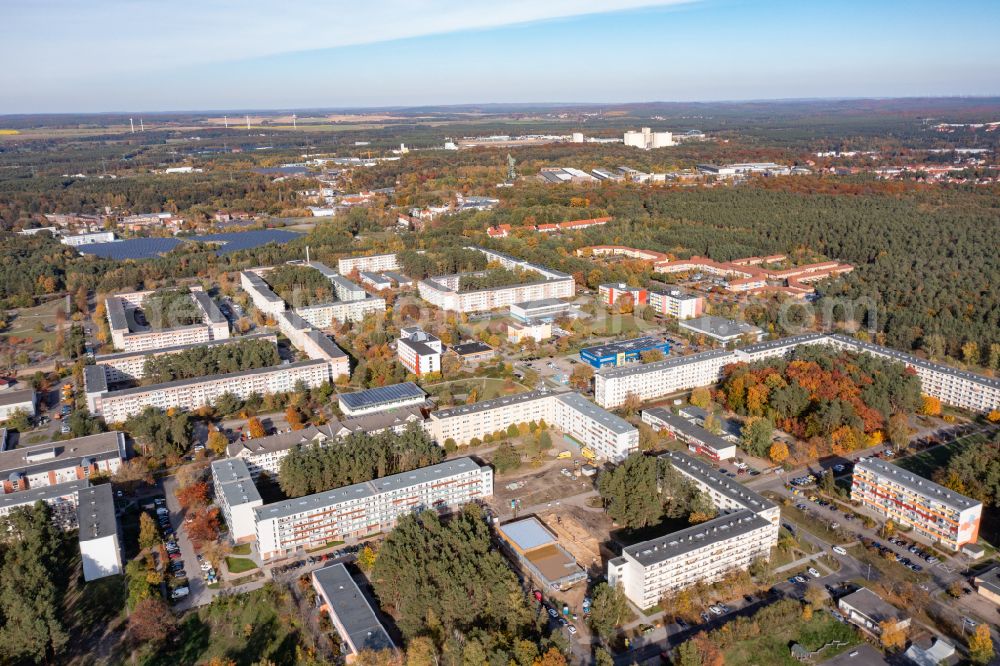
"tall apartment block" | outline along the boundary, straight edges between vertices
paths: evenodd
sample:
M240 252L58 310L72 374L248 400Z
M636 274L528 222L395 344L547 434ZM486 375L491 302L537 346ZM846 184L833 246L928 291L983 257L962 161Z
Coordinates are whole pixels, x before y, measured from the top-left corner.
M130 352L151 350L182 345L202 343L212 340L220 340L228 338L230 334L227 320L211 298L199 288L192 288L190 292L191 301L202 317L202 323L165 328L154 328L136 316L136 312L142 310L143 304L153 291L122 293L106 298L105 305L112 341L116 349Z
M442 344L440 339L435 336L425 332L418 327L408 327L402 329L397 345L397 354L401 364L416 376L421 376L429 373L441 371L441 364Z
M716 518L691 527L624 548L621 556L611 560L608 565L608 580L611 585L621 584L627 597L640 608L650 608L658 604L663 596L700 582L710 582L721 579L731 570L748 568L753 561L759 558L769 559L771 549L777 542L780 520L780 508L741 484L722 476L711 467L680 452L670 452L663 456L676 471L710 497L721 514Z
M450 439L462 446L474 438L482 439L485 435L507 430L508 425L543 421L579 441L582 446L588 447L600 458L619 462L638 449L638 431L630 424L619 417L604 410L577 393L553 393L545 391L534 391L431 412L426 425L428 431L439 445Z
M488 466L481 466L469 458L457 458L434 465L324 492L260 506L247 466L241 461L228 466L226 461L217 461L212 467L214 484L223 491L218 500L228 505L222 509L240 526L233 532L233 539L256 540L261 557L266 560L282 557L335 540L363 537L392 528L402 516L425 510L446 511L493 494L493 470ZM251 524L254 528L254 535L248 534Z
M395 253L385 254L342 258L338 260L338 272L342 275L347 275L355 271L377 272L390 271L394 271L399 269L398 259Z
M605 369L595 374L595 401L604 408L613 408L624 404L628 395L633 394L644 400L651 400L674 392L715 383L720 380L722 368L729 363L736 362L731 352L713 350L692 355L676 357L643 365Z
M982 503L971 499L895 465L873 458L859 460L854 466L851 499L898 525L912 528L912 532L922 538L941 545L952 551L959 551L963 545L977 541L983 507Z

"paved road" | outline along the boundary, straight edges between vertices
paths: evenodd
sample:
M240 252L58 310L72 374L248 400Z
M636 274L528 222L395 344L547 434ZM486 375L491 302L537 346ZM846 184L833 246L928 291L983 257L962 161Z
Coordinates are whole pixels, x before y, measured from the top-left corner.
M184 513L175 494L177 483L173 476L168 476L163 480L162 485L165 496L170 519L184 564L184 568L188 575L190 593L187 597L179 601L175 606L178 611L187 610L191 608L209 603L214 595L214 591L208 588L196 557L196 551L186 532L183 521Z

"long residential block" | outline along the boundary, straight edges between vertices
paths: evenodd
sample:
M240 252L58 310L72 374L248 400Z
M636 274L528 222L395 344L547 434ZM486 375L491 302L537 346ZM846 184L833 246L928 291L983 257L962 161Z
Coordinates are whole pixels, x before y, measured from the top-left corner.
M63 441L19 447L0 451L0 495L4 495L76 481L84 480L99 475L110 476L118 470L127 456L125 436L122 432L112 431Z
M340 637L344 651L344 661L349 664L354 662L362 651L373 651L394 650L395 646L371 605L342 562L314 571L311 576L313 586L321 603L321 611L327 612Z
M93 402L92 413L103 416L108 423L122 422L151 406L164 410L175 408L186 410L195 410L204 405L210 405L225 393L231 393L243 400L254 394L261 395L293 391L300 381L310 388L318 387L329 379L329 365L325 360L317 359L266 368L210 376L101 393L88 397L88 402Z
M860 460L854 465L851 499L901 526L912 527L913 533L953 551L959 551L964 544L977 542L983 507L982 502L971 499L902 468L878 459L870 458Z
M714 582L735 569L747 569L754 560L769 558L771 549L777 542L780 520L779 507L738 483L722 476L711 467L680 452L670 452L661 457L670 461L672 468L710 497L722 515L709 521L624 548L621 555L608 563L608 580L611 585L621 584L627 597L640 608L650 608L657 605L663 596L700 582Z
M575 439L583 446L588 447L600 458L619 462L638 449L638 431L630 424L619 417L604 410L577 393L553 393L545 391L533 391L432 412L426 424L428 432L440 445L450 439L461 446L475 438L482 439L485 435L506 430L510 425L543 421Z
M189 296L202 317L202 323L159 329L155 329L137 319L136 312L141 310L147 298L156 292L148 291L121 293L107 298L105 302L106 313L113 345L117 349L129 352L152 350L169 347L202 343L212 340L226 339L230 335L228 322L212 299L198 287L191 287Z
M347 275L355 271L375 272L394 271L400 269L397 256L395 253L342 258L338 260L338 272L342 275Z

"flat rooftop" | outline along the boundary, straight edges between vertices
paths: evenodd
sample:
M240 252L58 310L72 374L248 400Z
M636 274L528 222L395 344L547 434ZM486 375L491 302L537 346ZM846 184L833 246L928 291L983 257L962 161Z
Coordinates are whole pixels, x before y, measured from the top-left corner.
M126 455L124 433L115 431L55 442L21 447L0 451L0 474L21 471L32 474L49 469L59 469L79 465L85 460L102 460L116 458L124 459Z
M95 356L95 362L98 365L126 358L157 356L182 352L190 349L235 344L249 340L274 340L275 336L271 333L254 333L246 335L202 342L160 348L149 350L104 354ZM94 366L85 366L85 372L89 368Z
M570 303L554 298L548 298L546 299L541 299L512 304L509 308L518 308L526 311L558 308L569 309L572 307Z
M827 340L827 335L820 333L808 333L774 340L765 341L744 346L736 349L735 351L751 354L788 347L794 347L807 344L825 344Z
M452 345L449 350L461 356L484 353L490 353L494 351L492 347L482 342L474 341L475 342L470 342Z
M855 463L855 470L862 469L874 473L915 493L926 497L958 511L963 511L977 506L981 507L982 503L971 499L954 491L896 465L874 458L862 458Z
M744 485L718 473L713 467L683 452L672 451L663 454L659 457L668 459L676 469L697 479L720 494L737 503L755 512L761 511L775 506L772 502Z
M498 527L499 532L513 545L523 552L529 551L556 542L554 535L535 517L529 517L502 525Z
M746 334L757 334L762 333L762 329L747 323L712 315L677 322L683 328L708 335L714 338L731 338Z
M346 486L315 494L274 503L253 509L258 521L283 518L314 510L323 509L342 502L371 497L379 493L402 489L443 479L459 473L482 469L479 465L469 458L457 458L437 464L367 482Z
M682 436L701 442L717 450L722 450L735 446L733 443L714 433L704 428L694 424L682 417L677 415L662 407L655 407L642 410L670 425L670 427L681 433Z
M338 400L352 410L358 410L392 403L409 399L426 398L426 393L413 382L405 382L400 384L378 387L357 392L338 394Z
M395 648L394 644L376 615L374 610L353 579L343 563L338 563L313 572L312 577L322 591L322 596L329 605L330 612L335 615L340 628L348 634L344 637L358 650L382 650Z
M615 434L627 434L636 430L632 425L623 419L591 402L577 392L570 392L556 395L556 399L560 401L597 422Z
M622 550L639 562L642 566L647 567L688 553L714 543L738 537L756 530L769 526L771 523L750 510L741 510L650 540L626 547Z
M60 497L74 495L79 491L89 487L89 480L82 479L18 492L0 495L0 513L5 513L7 509L28 504L33 504L38 501L48 501Z
M23 389L8 389L0 392L0 406L14 405L34 401L35 397L35 391L31 388Z
M838 605L848 605L870 619L878 623L889 619L903 620L907 617L905 613L884 600L870 589L863 587L856 591L839 599Z
M288 364L230 373L206 376L151 385L113 391L108 394L111 398L129 395L140 395L155 391L219 381L291 369L327 363L321 359L306 360Z
M587 354L600 358L628 352L649 350L667 344L664 340L649 336L644 336L633 339L618 341L596 346L584 348L580 350L580 355Z
M109 296L105 302L106 309L110 322L110 326L112 330L126 330L130 327L125 314L125 309L122 299L116 296Z
M192 291L191 295L195 301L199 306L211 323L225 323L227 320L222 313L213 299L208 294L203 291Z
M330 358L342 358L348 355L327 335L320 331L312 330L305 334L310 339Z
M733 352L724 350L713 350L690 355L673 357L665 360L646 364L614 368L605 368L596 373L606 378L613 378L657 372L694 363L698 363L713 359L730 358L736 361Z
M79 541L85 541L98 539L117 534L117 522L111 484L105 483L79 490L77 512L79 528Z
M507 406L551 397L553 393L546 391L540 391L536 390L523 393L499 397L470 404L460 405L451 408L435 411L430 414L432 419L445 419L494 409Z

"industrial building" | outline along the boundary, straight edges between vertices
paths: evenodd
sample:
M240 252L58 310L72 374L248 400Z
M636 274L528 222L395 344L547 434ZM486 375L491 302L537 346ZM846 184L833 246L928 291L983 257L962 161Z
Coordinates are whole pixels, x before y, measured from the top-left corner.
M679 322L679 327L684 331L697 336L704 336L726 345L749 338L754 342L758 342L762 340L764 333L762 329L747 323L711 315Z
M853 471L851 499L899 526L912 528L910 534L956 552L965 544L977 542L982 513L983 504L895 465L875 458L862 458L856 462Z
M554 534L538 519L532 516L507 523L496 528L505 552L525 573L532 576L543 588L554 591L562 591L587 580L587 574L576 562L574 558L560 545Z
M654 351L661 351L665 357L671 350L667 341L647 336L628 340L612 342L604 345L585 348L580 351L581 360L595 368L616 367L640 361L643 353Z
M623 138L625 145L646 150L673 146L674 144L672 132L664 131L653 132L649 127L644 127L639 131L626 131Z

